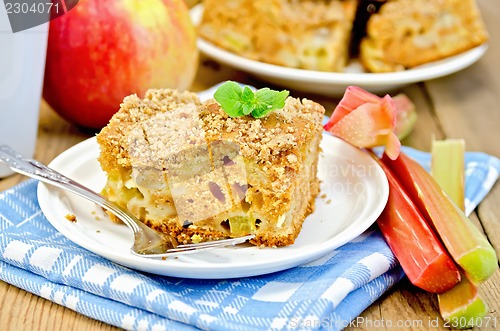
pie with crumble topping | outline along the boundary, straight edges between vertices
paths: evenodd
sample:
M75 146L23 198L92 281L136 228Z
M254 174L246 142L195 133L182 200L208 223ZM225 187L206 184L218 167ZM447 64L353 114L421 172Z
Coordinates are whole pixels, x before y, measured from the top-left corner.
M230 118L214 99L202 103L194 93L167 89L152 89L147 91L143 100L136 95L126 96L119 110L96 137L101 151L98 161L108 178L101 194L125 208L150 227L173 236L181 243L191 243L254 234L253 244L261 246L285 246L294 243L305 219L314 209L316 197L319 191L317 167L322 131L323 107L313 101L288 97L284 107L258 119L248 116Z

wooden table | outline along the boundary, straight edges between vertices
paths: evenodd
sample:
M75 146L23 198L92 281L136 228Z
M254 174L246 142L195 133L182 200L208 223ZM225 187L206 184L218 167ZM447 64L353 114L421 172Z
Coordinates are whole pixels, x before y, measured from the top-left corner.
M500 66L498 62L500 58L500 0L478 0L491 37L489 50L478 63L458 73L442 78L408 86L402 89L416 104L419 116L414 132L402 143L426 151L430 149L432 138L465 138L467 150L484 151L500 158ZM0 330L111 330L115 328L84 316L3 282L0 282ZM392 324L395 330L446 329L438 314L436 297L417 289L404 279L367 309L352 329L370 330L381 329ZM42 101L36 158L47 163L64 150L94 134L91 132L84 132L64 121ZM497 185L471 216L472 221L486 234L500 257L500 184ZM226 79L238 80L258 86L268 85L237 71L222 66L202 58L199 73L191 90L198 91ZM480 288L490 308L491 327L494 322L500 327L500 276L499 270ZM321 103L331 111L338 100L319 96L309 95L292 91L294 95L306 96ZM8 188L26 179L18 175L0 180L0 191ZM398 323L404 323L407 327L395 327Z

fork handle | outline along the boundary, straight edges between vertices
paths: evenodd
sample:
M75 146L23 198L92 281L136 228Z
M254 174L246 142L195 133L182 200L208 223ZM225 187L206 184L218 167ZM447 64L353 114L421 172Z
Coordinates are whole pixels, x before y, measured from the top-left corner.
M85 199L88 195L92 195L92 199L105 200L104 198L94 191L86 187L66 176L38 161L37 160L25 158L10 147L6 145L0 145L0 161L4 163L14 171L18 173L67 190L84 197Z
M56 183L68 183L72 180L35 160L25 158L9 146L7 145L0 145L0 161L4 163L16 172L51 184Z
M119 216L127 213L124 209L109 201L98 193L70 178L64 175L36 160L25 158L10 147L6 145L0 145L0 162L4 163L17 173L30 177L54 186L64 189L93 202L110 211L116 213L119 218L124 218ZM134 232L139 230L139 224L128 222L131 227L132 225Z

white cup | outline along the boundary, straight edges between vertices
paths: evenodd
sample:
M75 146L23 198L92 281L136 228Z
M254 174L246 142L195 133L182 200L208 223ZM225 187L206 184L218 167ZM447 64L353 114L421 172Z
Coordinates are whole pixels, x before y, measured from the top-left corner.
M48 23L43 24L26 30L14 33L12 32L5 6L0 2L0 143L9 145L25 157L31 158L34 154L38 129L39 113L43 80L48 33ZM4 165L0 164L0 178L12 174L11 170Z

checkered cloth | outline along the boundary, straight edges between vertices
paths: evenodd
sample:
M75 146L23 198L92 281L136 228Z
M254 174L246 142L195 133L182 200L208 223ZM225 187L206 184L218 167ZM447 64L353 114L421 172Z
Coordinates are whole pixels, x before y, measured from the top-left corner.
M126 329L135 330L242 330L341 329L405 275L377 229L373 227L359 237L316 261L284 271L262 276L228 280L192 280L158 276L129 269L111 262L72 243L53 228L41 212L37 200L35 180L28 180L0 194L0 278L4 281L95 319ZM466 153L466 183L467 209L469 213L484 198L497 179L500 169L500 159L480 153ZM405 152L428 168L430 155L404 147Z

